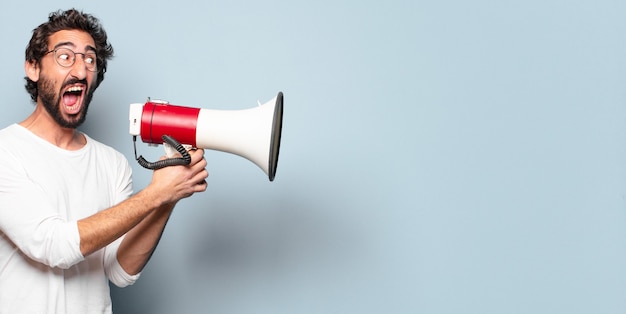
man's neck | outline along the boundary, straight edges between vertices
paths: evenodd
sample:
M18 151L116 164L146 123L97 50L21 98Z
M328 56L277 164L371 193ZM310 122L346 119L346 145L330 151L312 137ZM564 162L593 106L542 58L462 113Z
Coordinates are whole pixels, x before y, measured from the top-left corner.
M60 148L67 150L76 150L80 149L86 145L86 139L83 134L72 128L65 128L60 126L45 110L42 106L38 105L33 113L23 121L18 124L29 130L34 134L43 139Z

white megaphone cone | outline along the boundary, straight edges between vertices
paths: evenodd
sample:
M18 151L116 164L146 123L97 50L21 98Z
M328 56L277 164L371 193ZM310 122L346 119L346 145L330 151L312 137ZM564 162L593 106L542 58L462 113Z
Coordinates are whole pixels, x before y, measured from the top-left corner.
M199 148L221 151L238 155L252 161L268 175L270 181L273 181L276 173L282 129L283 103L283 95L280 91L275 98L254 108L239 110L218 110L195 108L172 105L166 102L150 101L143 104L131 104L129 116L130 124L130 134L134 136L140 136L143 142L154 144L160 144L164 142L164 135L172 138L181 144Z

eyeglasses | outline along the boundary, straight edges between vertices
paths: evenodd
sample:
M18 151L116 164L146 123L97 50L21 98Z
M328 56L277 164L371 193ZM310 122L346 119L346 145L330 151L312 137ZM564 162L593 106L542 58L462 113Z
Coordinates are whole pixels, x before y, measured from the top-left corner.
M54 52L54 57L56 61L60 66L65 67L70 67L74 64L76 59L76 55L83 55L83 61L87 70L93 72L97 72L97 58L95 52L91 52L79 53L73 51L67 48L59 48L46 52L44 55Z

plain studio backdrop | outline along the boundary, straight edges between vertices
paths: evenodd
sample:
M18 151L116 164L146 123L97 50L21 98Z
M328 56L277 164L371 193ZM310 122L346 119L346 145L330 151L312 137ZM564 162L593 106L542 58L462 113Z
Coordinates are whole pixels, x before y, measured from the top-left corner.
M135 163L128 127L128 105L151 97L179 105L225 110L248 109L273 98L281 90L285 96L283 135L277 174L273 183L251 162L228 153L208 151L208 191L180 202L150 263L135 286L112 290L115 313L626 313L626 2L617 0L575 1L550 0L498 1L324 1L36 1L10 1L2 4L0 66L3 106L0 127L23 120L34 108L24 89L24 51L33 28L46 20L49 12L74 7L96 15L103 22L116 52L103 83L95 95L83 131L126 154L133 167L136 191L147 185L152 174ZM163 154L163 148L139 143L137 151L152 160Z

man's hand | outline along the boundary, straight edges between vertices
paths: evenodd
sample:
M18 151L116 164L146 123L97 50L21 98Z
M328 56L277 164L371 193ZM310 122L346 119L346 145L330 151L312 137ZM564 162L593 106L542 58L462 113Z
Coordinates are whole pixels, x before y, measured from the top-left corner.
M202 192L206 190L208 183L204 180L208 177L208 173L205 168L207 163L204 157L204 149L195 149L189 151L191 158L191 164L184 166L171 166L162 168L154 171L151 183L146 189L153 190L156 196L161 199L162 204L175 203L181 199L188 197L197 192Z

